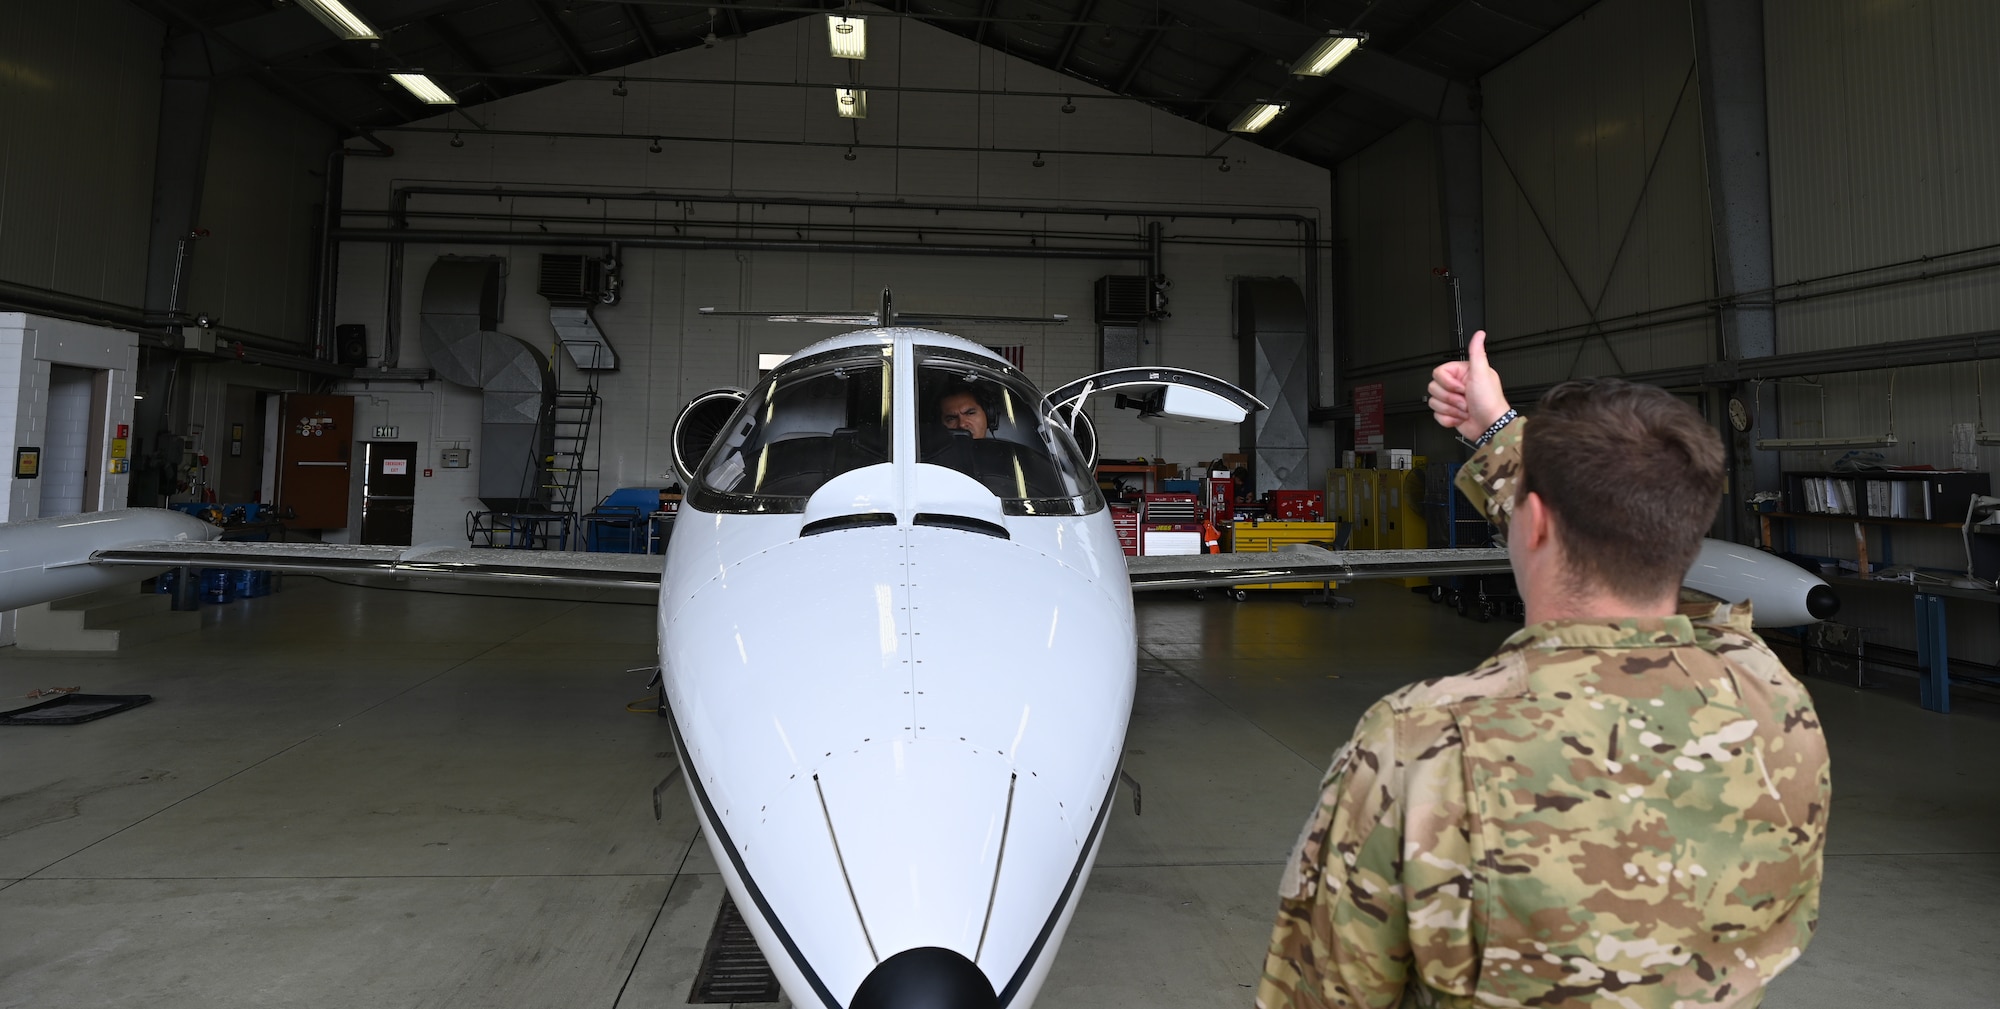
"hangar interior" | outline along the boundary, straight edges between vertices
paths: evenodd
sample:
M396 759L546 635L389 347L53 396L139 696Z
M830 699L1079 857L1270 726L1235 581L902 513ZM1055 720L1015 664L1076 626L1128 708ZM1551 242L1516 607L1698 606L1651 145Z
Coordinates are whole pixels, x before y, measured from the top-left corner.
M0 522L169 505L265 536L331 542L576 549L637 528L643 553L672 536L650 513L678 491L676 421L702 393L753 388L774 362L842 329L768 317L902 311L996 350L1045 391L1118 364L1216 374L1272 407L1241 428L1153 426L1105 401L1091 406L1098 457L1139 480L1223 478L1240 500L1317 490L1319 520L1380 531L1380 546L1462 545L1445 473L1469 454L1422 406L1423 382L1482 328L1516 404L1568 379L1620 375L1682 394L1723 434L1732 475L1713 535L1789 555L1838 587L1838 615L1770 638L1813 690L1836 761L1821 933L1766 1005L1989 1004L1999 870L1993 687L2000 682L2000 526L1981 527L2000 438L1984 425L1983 382L2000 348L2000 6L1976 0L965 0L840 4L561 0L349 0L350 25L315 0L80 0L0 8L0 421L16 445ZM671 753L659 721L628 712L657 661L653 609L592 596L284 578L278 591L204 606L180 589L105 603L71 622L61 603L0 614L0 710L68 685L157 702L84 726L0 728L0 1005L682 1005L691 1001L715 934L723 887L683 797L648 803ZM1246 600L1139 598L1139 672L1125 765L1147 798L1122 795L1041 1005L1247 1004L1275 909L1274 881L1327 761L1369 702L1405 682L1466 670L1515 629L1502 590L1384 581L1339 585L1354 606L1316 606L1311 589L1252 590ZM1400 541L1350 491L1402 457L1410 464ZM585 521L622 488L643 496L637 526ZM830 16L865 25L866 58L835 56ZM1318 44L1362 39L1331 71L1299 73Z

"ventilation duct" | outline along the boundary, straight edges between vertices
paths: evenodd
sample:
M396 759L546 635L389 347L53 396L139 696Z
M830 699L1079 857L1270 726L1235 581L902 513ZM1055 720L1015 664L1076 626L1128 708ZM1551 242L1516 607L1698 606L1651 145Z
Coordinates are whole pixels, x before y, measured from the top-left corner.
M1235 290L1236 328L1240 351L1240 385L1268 406L1244 426L1243 454L1251 458L1255 492L1307 489L1312 486L1308 472L1308 377L1311 364L1308 319L1300 289L1291 278L1238 279Z
M478 497L493 511L520 513L546 509L541 463L552 451L552 438L542 421L552 408L554 392L548 362L539 351L524 341L495 330L499 313L503 261L494 257L442 257L433 264L426 278L420 313L422 346L432 368L445 380L482 391Z
M549 301L551 322L560 344L578 369L586 371L615 371L618 367L617 355L590 315L592 305L615 305L619 299L616 260L590 257L580 254L541 254L538 292Z

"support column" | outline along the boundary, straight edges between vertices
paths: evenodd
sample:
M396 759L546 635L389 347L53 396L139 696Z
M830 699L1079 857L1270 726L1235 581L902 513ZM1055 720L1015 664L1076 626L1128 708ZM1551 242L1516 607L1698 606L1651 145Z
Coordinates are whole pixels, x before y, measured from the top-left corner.
M144 308L150 313L162 314L183 308L192 256L184 255L184 242L197 227L212 117L212 80L205 40L196 33L170 39L163 64L152 204L152 214Z
M163 63L144 306L148 315L164 318L183 309L194 263L192 234L198 223L212 119L212 70L205 35L190 33L170 38ZM170 414L174 397L186 398L174 381L175 355L156 353L147 355L134 382L146 397L135 404L132 454L138 471L132 483L132 503L153 507L172 486L160 487L161 467L175 461L162 454L163 443L186 418Z
M1691 0L1711 210L1721 352L1726 361L1768 357L1778 353L1772 289L1775 283L1768 148L1763 0ZM1775 388L1758 397L1741 384L1728 390L1754 412L1751 430L1739 434L1725 423L1722 429L1730 449L1731 477L1725 502L1732 538L1742 540L1749 523L1744 504L1757 490L1780 490L1779 454L1754 450L1755 438L1779 436L1780 409Z
M1484 272L1482 151L1480 97L1477 83L1455 82L1448 87L1437 130L1441 218L1444 223L1446 265L1454 285L1454 306L1458 348L1462 350L1472 333L1484 328Z

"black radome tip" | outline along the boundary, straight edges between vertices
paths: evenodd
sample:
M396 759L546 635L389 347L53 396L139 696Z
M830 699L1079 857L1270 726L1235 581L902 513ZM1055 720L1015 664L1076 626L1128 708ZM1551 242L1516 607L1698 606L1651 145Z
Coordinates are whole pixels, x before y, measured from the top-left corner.
M955 951L937 947L920 947L902 951L879 963L862 982L850 1003L850 1009L997 1009L999 1002L991 983L978 966Z

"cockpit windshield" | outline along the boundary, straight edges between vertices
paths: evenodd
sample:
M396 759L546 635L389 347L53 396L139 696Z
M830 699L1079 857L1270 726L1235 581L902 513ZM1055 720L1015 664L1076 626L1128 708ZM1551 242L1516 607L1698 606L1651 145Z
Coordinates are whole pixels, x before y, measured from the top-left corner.
M829 480L847 471L890 461L892 416L891 348L877 345L841 348L781 366L747 396L728 429L717 437L699 468L689 497L690 505L711 512L802 512L809 497Z
M1001 498L1005 512L1024 515L1091 513L1103 507L1102 498L1068 432L1042 415L1042 395L1014 367L977 354L947 347L921 345L916 348L919 461L951 468L972 477Z

